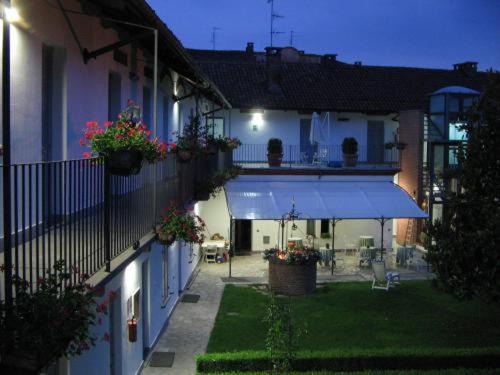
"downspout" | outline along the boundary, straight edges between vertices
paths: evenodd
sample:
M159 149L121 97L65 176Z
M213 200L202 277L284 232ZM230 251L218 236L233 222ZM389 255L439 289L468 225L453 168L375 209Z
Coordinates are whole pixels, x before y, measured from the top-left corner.
M155 138L158 130L157 122L158 110L158 30L154 28L154 63L153 96L153 132ZM157 218L157 169L155 165L153 176L154 180L153 191L153 203L154 201L153 210L153 215L156 222Z

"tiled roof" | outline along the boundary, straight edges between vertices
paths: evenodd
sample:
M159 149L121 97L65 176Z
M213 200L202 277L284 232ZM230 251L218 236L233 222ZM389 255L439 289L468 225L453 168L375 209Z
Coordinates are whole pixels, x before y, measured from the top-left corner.
M256 108L309 111L314 110L374 112L384 113L410 109L427 109L428 95L438 89L447 86L463 86L480 91L487 80L487 73L478 73L468 76L461 71L455 70L353 65L337 61L330 61L326 64L306 62L281 63L281 93L275 94L270 93L267 88L267 71L264 53L253 54L242 51L216 51L188 50L201 68L219 88L234 108Z

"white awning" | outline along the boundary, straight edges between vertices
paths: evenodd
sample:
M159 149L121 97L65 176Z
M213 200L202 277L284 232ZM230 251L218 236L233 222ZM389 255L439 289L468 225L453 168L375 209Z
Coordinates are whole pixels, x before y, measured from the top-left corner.
M293 201L301 219L353 219L406 218L427 218L428 216L404 190L391 182L382 181L376 182L344 181L263 181L233 180L224 185L230 214L234 219L271 220L279 219L291 210Z

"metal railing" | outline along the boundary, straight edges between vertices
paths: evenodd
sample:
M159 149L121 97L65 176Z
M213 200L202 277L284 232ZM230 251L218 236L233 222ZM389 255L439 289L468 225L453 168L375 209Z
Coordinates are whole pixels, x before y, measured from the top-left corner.
M334 167L342 167L343 154L341 145L283 145L283 152L282 167L310 166ZM386 149L384 145L374 147L370 146L358 145L358 165L361 167L365 165L396 168L399 167L399 155L400 151L395 148ZM244 144L233 151L233 155L234 163L244 166L252 165L256 167L267 165L267 144Z
M219 169L230 167L229 160L221 153L197 158L186 164L178 164L174 154L168 154L167 159L155 164L145 164L138 175L126 177L109 176L109 194L106 194L106 173L103 159L87 159L10 165L12 184L12 204L10 209L3 209L2 221L10 214L13 229L11 253L12 273L28 281L32 291L37 289L37 279L46 275L57 261L62 261L66 272L75 267L82 274L91 275L106 266L108 271L110 261L152 231L164 208L173 200L181 204L193 199L195 185L203 178L208 178ZM4 248L2 231L2 250L0 254L0 265L4 264ZM12 280L4 279L5 288L12 288ZM77 273L73 273L72 283L76 282Z

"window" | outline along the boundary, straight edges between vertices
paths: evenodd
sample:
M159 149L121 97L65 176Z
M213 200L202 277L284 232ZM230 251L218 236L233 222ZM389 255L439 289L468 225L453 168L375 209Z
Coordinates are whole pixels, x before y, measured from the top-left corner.
M315 226L315 220L307 220L306 229L306 233L307 235L311 235L315 237L316 237Z
M121 78L120 74L111 72L108 79L108 120L112 121L116 120L121 110Z
M162 283L162 293L163 305L166 305L167 301L169 297L168 273L168 248L164 247L163 246L162 255L162 274L163 278Z
M216 138L224 136L224 118L213 117L211 118L207 118L207 124L209 128L209 134L213 135Z
M325 219L322 219L321 222L321 234L329 234L329 220Z
M142 114L143 120L148 127L152 127L151 120L151 91L148 87L144 86L143 89L143 103Z
M430 102L430 110L432 113L439 112L444 112L445 106L445 100L444 95L436 95L431 97Z
M164 95L163 98L162 124L163 128L163 139L164 139L168 141L170 139L170 135L168 129L168 119L169 111L168 113L169 107L169 103L168 96Z

